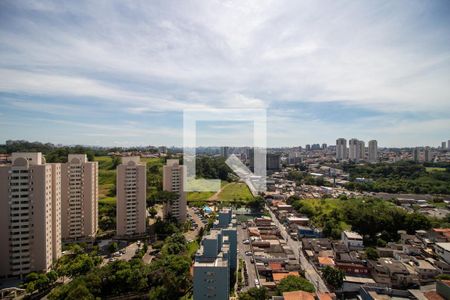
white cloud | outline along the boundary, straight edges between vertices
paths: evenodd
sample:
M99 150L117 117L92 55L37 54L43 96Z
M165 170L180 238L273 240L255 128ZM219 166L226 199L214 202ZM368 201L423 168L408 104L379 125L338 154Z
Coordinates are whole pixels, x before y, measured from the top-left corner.
M175 111L216 107L276 108L284 102L337 102L387 113L398 112L412 112L439 115L449 110L450 52L448 21L435 21L438 3L408 2L379 2L288 1L206 1L149 3L145 1L115 2L76 2L63 4L51 1L10 3L20 9L1 14L0 39L0 92L52 97L90 98L114 105L114 109L136 114L160 111ZM289 122L295 119L295 111L290 113ZM415 124L423 124L418 120L409 120ZM275 123L278 116L269 116Z

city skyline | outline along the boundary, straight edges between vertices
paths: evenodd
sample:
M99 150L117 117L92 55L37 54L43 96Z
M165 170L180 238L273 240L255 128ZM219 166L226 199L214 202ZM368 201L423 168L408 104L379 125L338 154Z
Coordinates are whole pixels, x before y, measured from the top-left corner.
M0 141L11 139L39 140L57 143L113 146L156 145L182 145L182 109L231 108L267 108L268 146L293 146L314 141L318 131L322 134L320 142L332 144L338 136L355 137L366 141L377 139L382 146L396 147L422 145L437 145L446 138L450 125L448 93L450 50L449 40L441 37L449 35L449 5L447 1L354 3L333 2L261 1L241 5L225 2L155 3L149 6L139 2L123 3L59 3L48 1L24 3L5 1L0 4L0 72L2 79L0 86ZM245 141L248 133L229 126L221 129L205 128L205 145L211 145L208 139L225 139L232 134L234 140Z

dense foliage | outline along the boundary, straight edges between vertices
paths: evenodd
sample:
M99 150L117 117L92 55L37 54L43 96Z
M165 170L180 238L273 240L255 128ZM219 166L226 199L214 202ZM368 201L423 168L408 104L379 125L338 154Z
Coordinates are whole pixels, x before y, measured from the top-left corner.
M225 158L221 157L213 157L206 156L202 157L197 157L196 162L196 176L202 178L210 179L214 179L229 180L229 175L232 171L225 162Z
M446 165L435 165L444 168L440 171L428 172L425 166L411 161L402 161L394 164L389 164L385 163L361 165L353 164L347 164L343 166L343 170L349 173L351 182L346 185L348 189L353 190L395 193L442 194L450 194L450 166ZM358 178L364 178L367 180L361 181L355 180Z
M327 266L323 269L322 273L323 277L327 284L335 289L339 288L343 285L344 281L345 274L342 270L328 266Z
M324 235L335 238L339 238L342 230L351 228L364 236L365 240L368 245L377 243L377 240L394 241L398 239L397 230L403 230L412 233L419 229L428 229L433 225L446 225L444 224L432 224L432 220L422 214L414 212L409 213L388 201L369 197L344 200L338 199L322 199L294 200L292 204L299 212L308 216L316 226L323 228Z
M178 233L167 238L164 243L161 257L152 261L149 265L144 264L140 258L135 258L128 262L124 261L116 261L101 267L95 267L86 261L87 267L80 267L79 261L86 259L84 252L63 257L58 263L57 271L61 275L65 274L75 278L69 283L55 288L49 295L49 299L94 299L98 297L102 298L120 295L142 295L149 293L150 299L178 299L188 291L191 285L191 279L189 271L191 263L190 255L187 250L185 237Z
M297 291L299 290L309 292L314 292L315 290L314 285L306 279L305 278L293 275L289 275L281 280L277 286L277 290L279 295L282 295L284 292Z
M268 299L269 296L268 293L267 289L263 287L262 288L258 288L254 287L256 288L251 288L245 292L239 293L239 300L263 300Z

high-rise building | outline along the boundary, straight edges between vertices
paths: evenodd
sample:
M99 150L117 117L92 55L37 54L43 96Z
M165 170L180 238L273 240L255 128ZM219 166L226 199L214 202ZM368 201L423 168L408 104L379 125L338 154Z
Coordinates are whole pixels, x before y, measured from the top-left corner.
M61 165L46 163L41 153L13 153L10 165L0 166L0 277L15 276L20 276L33 271L48 271L52 265L61 255L61 224L60 215L61 187L60 183Z
M180 165L178 159L169 159L166 164L163 168L163 190L171 192L176 193L177 198L164 204L164 216L166 217L170 215L175 218L181 223L186 221L187 204L186 199L186 193L184 190L184 180L186 177L186 166Z
M310 151L311 149L311 145L310 144L306 144L305 149L307 150L305 151Z
M322 150L326 150L327 149L327 145L328 144L324 143L322 145Z
M448 140L447 145L447 149L450 150L450 140Z
M368 160L373 163L378 161L378 148L377 141L375 140L370 140L368 144Z
M366 155L365 154L365 142L361 140L359 140L358 143L358 150L359 148L358 153L359 151L358 155L358 159L361 160L365 160Z
M419 162L420 158L420 149L419 147L415 147L412 152L412 158L415 162Z
M442 142L441 143L441 149L443 150L447 148L446 146L446 142L444 141Z
M296 151L292 151L294 152L289 152L288 157L288 163L292 165L300 164L302 160L300 152Z
M118 236L133 236L145 234L146 230L146 192L147 186L146 179L146 165L140 162L140 157L122 157L122 161L120 165L117 166L117 175L116 182L117 196L116 219L116 228Z
M217 221L213 224L213 228L222 229L223 236L227 237L225 243L229 244L230 254L229 264L231 269L230 275L234 273L237 268L237 238L236 219L231 209L221 209L218 213Z
M221 156L225 158L226 159L228 158L230 154L229 151L229 147L227 146L223 146L225 147L221 147Z
M353 138L349 140L349 157L348 155L349 160L356 161L358 161L360 156L360 145L359 140Z
M266 162L267 170L272 171L276 171L280 170L281 164L281 156L282 155L278 154L267 153L267 160Z
M61 216L62 222L61 224L62 238L68 240L94 238L98 229L98 162L89 162L86 154L69 154L67 163L62 164L61 169Z
M433 158L433 154L430 147L425 147L424 152L424 160L427 162L432 162Z
M223 235L223 229L212 229L209 234L203 237L200 249L197 251L193 268L193 295L195 300L222 299L229 299L230 283L230 276L231 272L230 267L230 245L227 243L228 237Z
M347 158L347 143L346 139L342 138L340 138L336 140L336 158L338 161L343 160Z

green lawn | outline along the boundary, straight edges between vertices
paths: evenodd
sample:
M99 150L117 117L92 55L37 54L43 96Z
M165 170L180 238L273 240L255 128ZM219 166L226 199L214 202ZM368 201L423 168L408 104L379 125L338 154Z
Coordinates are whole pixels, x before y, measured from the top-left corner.
M116 203L116 197L105 197L101 199L100 198L99 203L111 205L115 205Z
M426 171L430 173L433 172L445 172L446 170L446 168L438 167L426 167Z
M214 192L188 192L187 197L187 201L205 201L209 199L213 194L214 196Z
M243 200L252 200L253 196L245 183L239 183L233 182L224 187L224 189L219 193L218 198L219 201Z

